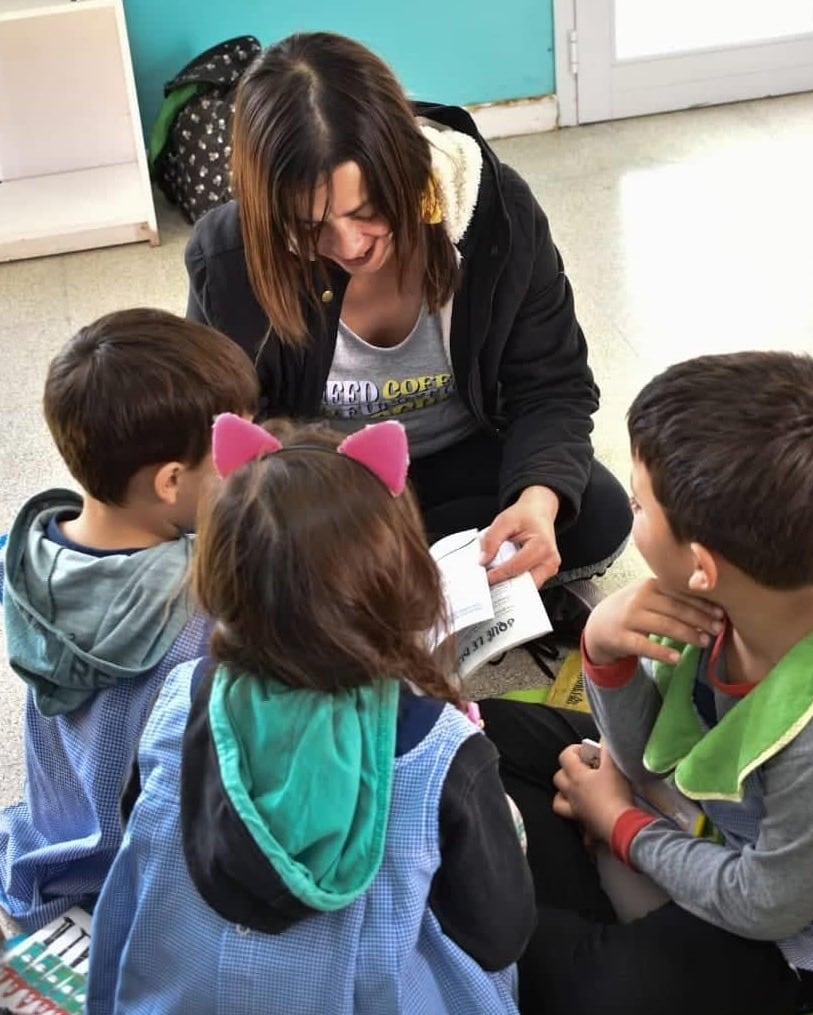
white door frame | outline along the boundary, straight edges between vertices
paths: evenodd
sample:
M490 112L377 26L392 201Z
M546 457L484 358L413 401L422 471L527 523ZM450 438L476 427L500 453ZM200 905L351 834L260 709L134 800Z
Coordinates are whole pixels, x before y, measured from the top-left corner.
M570 126L578 124L578 105L577 82L571 58L571 40L576 29L575 0L553 0L554 55L555 59L555 84L558 109L558 126Z
M582 25L577 20L577 0L553 0L556 83L560 126L564 126L768 96L813 90L813 34L783 39L616 62L613 58L612 0L582 0L580 11L589 10L589 19Z

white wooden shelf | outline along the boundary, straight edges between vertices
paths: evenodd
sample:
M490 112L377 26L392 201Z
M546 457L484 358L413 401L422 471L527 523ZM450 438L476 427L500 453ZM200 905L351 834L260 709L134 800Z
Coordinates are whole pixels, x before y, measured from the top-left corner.
M104 246L151 240L148 223L138 220L143 211L143 187L137 164L129 163L15 180L0 185L0 248L4 259L39 256Z
M81 2L84 7L98 2L95 0L0 0L0 20L17 20L35 15L40 16L47 14L59 13L64 8L68 8L77 2Z
M139 241L160 242L138 113L134 81L121 0L0 0L0 261Z

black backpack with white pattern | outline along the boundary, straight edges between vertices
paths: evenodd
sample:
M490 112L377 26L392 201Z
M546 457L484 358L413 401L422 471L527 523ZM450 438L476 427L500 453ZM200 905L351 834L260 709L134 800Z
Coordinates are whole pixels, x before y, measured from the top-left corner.
M240 77L262 48L256 37L245 35L222 42L194 58L164 87L164 99L150 138L149 159L152 179L171 203L176 204L186 220L192 224L212 207L230 200L231 123L233 118L235 93Z

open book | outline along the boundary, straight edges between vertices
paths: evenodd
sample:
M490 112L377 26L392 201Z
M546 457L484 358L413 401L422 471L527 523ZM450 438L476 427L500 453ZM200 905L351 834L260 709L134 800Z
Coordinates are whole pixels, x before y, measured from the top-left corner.
M474 528L447 536L433 544L430 551L441 573L448 614L447 628L434 632L434 641L437 645L452 633L457 635L458 669L460 677L464 679L489 660L518 645L552 631L552 626L537 589L528 572L489 587L486 568L479 563L481 533ZM511 542L504 542L489 567L502 563L518 551Z
M3 957L0 973L0 1015L8 1013L39 1013L43 1015L81 1015L85 1010L86 983L90 943L91 915L76 907L56 918L39 931L11 944Z

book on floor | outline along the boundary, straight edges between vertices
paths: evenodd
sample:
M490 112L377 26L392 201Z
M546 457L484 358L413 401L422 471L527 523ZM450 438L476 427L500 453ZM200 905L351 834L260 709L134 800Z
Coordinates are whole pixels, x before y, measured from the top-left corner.
M571 709L586 713L591 711L584 684L581 654L578 649L572 649L567 655L561 664L547 695L546 703L552 707Z
M526 573L492 585L488 583L487 568L479 563L481 531L470 529L447 536L433 544L430 551L441 573L448 614L447 627L432 634L436 645L452 634L457 638L458 671L463 680L487 662L512 648L553 631L551 623L530 573ZM512 542L503 542L489 567L493 567L509 559L518 551Z
M85 1011L86 989L90 942L91 915L75 906L52 921L40 930L19 940L11 941L2 959L2 969L0 973L0 1015L81 1015Z

